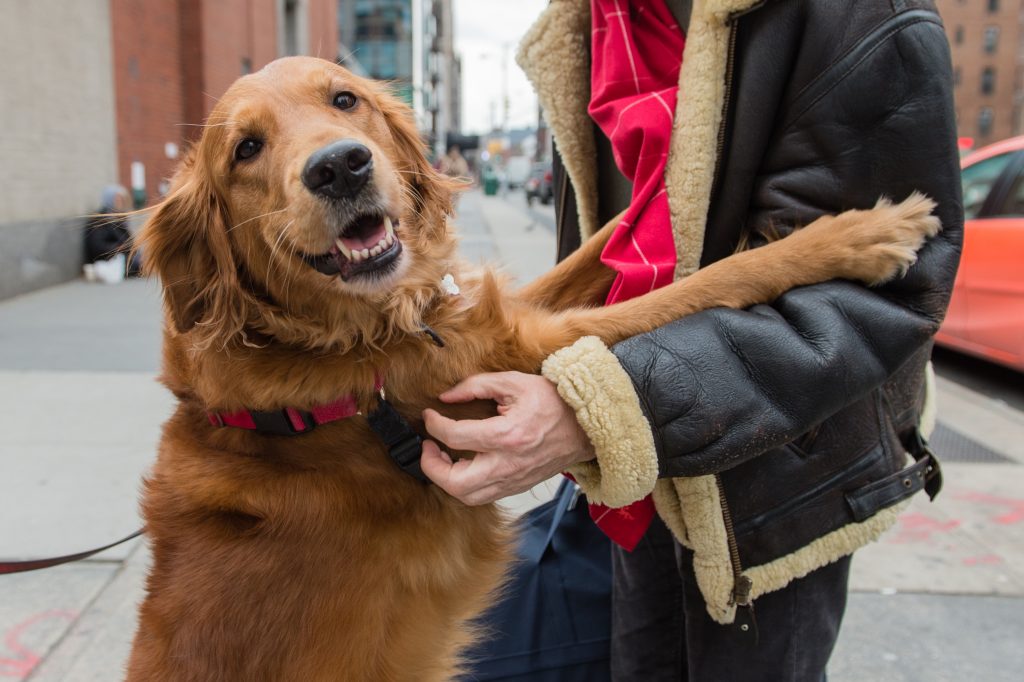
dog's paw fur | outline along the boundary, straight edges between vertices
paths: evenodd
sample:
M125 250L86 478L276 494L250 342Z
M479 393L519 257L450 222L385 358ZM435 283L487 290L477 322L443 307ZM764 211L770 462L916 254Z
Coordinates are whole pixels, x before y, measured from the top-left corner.
M851 211L830 219L822 235L829 232L830 248L826 251L833 255L837 276L862 281L871 286L879 285L905 273L916 262L918 252L928 238L935 236L941 229L940 221L933 213L937 203L922 194L915 192L897 205L883 197L873 208L865 211Z

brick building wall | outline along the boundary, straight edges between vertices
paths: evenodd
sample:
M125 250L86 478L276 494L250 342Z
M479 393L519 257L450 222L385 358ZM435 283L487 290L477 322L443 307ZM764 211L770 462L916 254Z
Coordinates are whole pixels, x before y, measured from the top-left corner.
M201 9L202 33L199 43L199 51L202 62L202 83L200 93L203 106L203 118L208 115L216 101L236 79L245 73L256 71L279 56L277 41L277 0L203 0L200 4Z
M181 64L182 28L179 2L152 2L148 0L110 0L114 63L114 73L117 128L118 172L121 185L131 188L131 168L133 163L142 163L145 170L147 199L157 197L160 182L171 175L177 160L173 150L180 149L184 141L185 129L182 123L195 121L185 116L184 89Z
M307 54L332 61L337 61L339 37L337 16L338 10L338 0L309 0L308 9L308 45Z
M193 140L201 130L193 125L202 122L205 117L205 107L201 85L203 78L202 70L203 66L201 43L203 34L201 4L201 0L178 0L180 22L179 33L181 79L183 84L199 84L199 87L183 87L183 121L190 123L183 132L184 139Z
M291 41L310 53L334 60L337 49L336 0L110 0L113 20L115 90L117 94L119 176L123 185L131 188L131 165L140 161L145 167L147 202L159 197L161 184L169 178L179 159L166 151L184 148L200 134L202 124L218 99L239 76L257 70L286 52L280 26L286 5L291 4L301 20L294 23L301 34Z
M113 30L117 116L119 176L123 186L132 187L132 163L144 164L147 203L159 197L187 144L198 136L203 122L219 96L242 74L259 68L276 57L276 0L110 0Z
M951 48L955 82L954 90L959 136L973 139L977 147L1021 133L1021 93L1024 88L1022 81L1022 48L1021 15L1024 4L1021 0L937 0L936 4L942 17Z

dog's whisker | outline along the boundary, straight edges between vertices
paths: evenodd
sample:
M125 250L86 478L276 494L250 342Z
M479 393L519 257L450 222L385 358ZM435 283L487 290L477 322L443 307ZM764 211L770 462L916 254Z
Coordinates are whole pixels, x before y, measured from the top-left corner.
M178 123L174 125L177 127L184 127L207 128L222 127L231 125L233 123L230 119L220 123L212 123L208 122L199 124L193 123Z
M233 231L235 229L247 223L266 217L287 211L289 207L285 207L285 208L273 211L268 212L263 214L252 217L234 225L227 229L227 232Z
M296 220L293 218L281 228L276 239L274 241L271 248L271 256L268 263L267 280L269 283L271 275L271 268L275 265L276 261L275 256L283 244L289 228ZM290 272L286 271L284 279L285 290L283 303L287 303L287 294L289 287L288 278ZM295 251L294 246L292 252Z
M292 277L291 269L294 259L290 258L286 258L286 268L284 276L284 282L285 286L284 293L284 299L287 304L288 301L291 287ZM292 243L284 243L284 249L288 256L293 255L298 251ZM288 226L282 229L282 233L286 231Z
M425 218L422 212L418 211L414 208L417 204L418 195L416 195L412 189L407 186L404 185L400 186L400 191L405 197L409 205L408 212L420 220L424 220Z
M275 262L275 257L287 233L287 230L294 221L294 219L284 225L278 232L277 236L271 244L271 250L270 259L268 263L268 268L272 266ZM269 281L271 272L268 269L267 277Z

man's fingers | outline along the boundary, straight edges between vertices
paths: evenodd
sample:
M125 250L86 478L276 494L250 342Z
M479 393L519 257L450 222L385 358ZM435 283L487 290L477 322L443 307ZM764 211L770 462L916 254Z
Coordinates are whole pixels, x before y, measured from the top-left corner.
M452 420L431 409L423 410L425 429L434 438L453 449L478 453L474 458L454 462L442 458L436 445L424 446L424 473L449 494L469 505L484 504L524 490L564 468L564 452L575 453L579 448L565 446L567 438L560 419L569 418L578 431L573 416L550 383L541 377L515 372L475 374L440 396L443 401L451 403L480 399L493 399L499 403L498 416L480 420Z
M477 505L492 501L486 497L479 495L479 491L492 487L495 469L498 465L498 458L492 455L482 454L472 459L466 459L453 462L433 441L427 440L423 443L421 467L425 475L437 485L454 497L468 504Z
M453 464L451 459L433 440L423 440L420 464L423 472L428 478L440 487L445 488L445 484L450 477Z
M440 399L444 402L451 403L467 402L476 399L485 399L496 400L500 405L504 403L510 392L511 386L507 373L483 373L468 377L440 395Z
M444 451L440 447L437 443L428 439L423 441L422 448L422 459L431 459L431 465L436 471L440 471L442 465L447 468L453 467L453 462L450 456Z
M452 420L431 409L427 409L423 411L424 425L429 434L454 449L481 452L492 450L508 438L511 425L506 417L499 416L481 420Z

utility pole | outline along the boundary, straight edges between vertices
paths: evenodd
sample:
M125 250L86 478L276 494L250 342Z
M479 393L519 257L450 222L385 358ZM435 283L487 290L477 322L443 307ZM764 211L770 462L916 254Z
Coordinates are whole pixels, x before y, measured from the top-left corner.
M502 115L502 132L508 133L509 113L510 106L508 84L508 54L512 43L506 42L502 44L502 100L503 106Z

